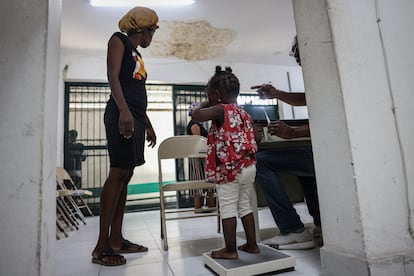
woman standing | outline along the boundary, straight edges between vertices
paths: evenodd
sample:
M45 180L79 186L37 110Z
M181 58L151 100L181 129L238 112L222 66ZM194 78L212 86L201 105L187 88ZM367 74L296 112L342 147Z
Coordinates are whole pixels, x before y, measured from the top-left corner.
M150 121L146 113L147 105L147 95L145 85L147 75L141 55L137 50L138 46L145 48L150 45L154 33L158 26L158 17L155 11L144 7L136 7L127 12L119 22L119 28L122 32L117 32L112 35L108 43L107 60L107 71L108 79L111 90L111 95L106 107L104 117L110 162L110 168L109 175L104 184L101 195L100 206L100 228L98 241L92 253L92 262L107 266L125 265L126 259L120 253L132 253L148 251L147 247L131 242L124 238L122 232L123 217L127 194L127 186L133 174L134 167L144 164L144 147L145 139L149 142L149 146L154 147L156 143L156 136Z

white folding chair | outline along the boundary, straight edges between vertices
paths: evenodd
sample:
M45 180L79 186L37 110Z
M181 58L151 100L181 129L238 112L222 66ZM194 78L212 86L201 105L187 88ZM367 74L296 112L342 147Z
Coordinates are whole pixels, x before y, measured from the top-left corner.
M169 137L160 143L158 150L158 167L159 179L160 201L161 238L163 241L164 250L168 250L168 243L167 236L166 221L180 219L197 218L209 216L217 216L217 232L220 233L220 215L218 206L207 209L212 213L196 213L194 208L166 208L165 192L175 191L176 192L189 190L210 189L210 190L215 189L215 184L203 180L192 180L168 182L168 184L163 184L163 173L166 166L163 161L170 159L174 160L177 159L200 158L205 159L206 155L207 143L206 138L198 135L184 135L180 136ZM168 215L176 212L175 216ZM181 215L177 215L177 213L185 213Z
M69 205L76 216L86 225L86 219L82 211L83 209L87 215L93 216L92 212L83 196L91 196L92 192L88 190L81 189L77 189L77 188L72 179L68 173L65 169L61 167L56 167L56 173L57 187L58 191L69 191L71 195L64 197L70 204Z

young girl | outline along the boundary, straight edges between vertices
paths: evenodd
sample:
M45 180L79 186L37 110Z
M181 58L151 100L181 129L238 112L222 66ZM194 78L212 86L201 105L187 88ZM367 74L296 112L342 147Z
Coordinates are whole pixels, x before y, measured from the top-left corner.
M236 244L236 215L240 217L243 225L247 241L237 249L251 253L259 253L260 250L256 243L254 218L250 203L250 199L256 174L255 157L257 150L256 138L252 118L236 104L240 86L237 78L228 66L223 72L220 66L216 66L215 74L209 81L206 88L208 99L195 108L192 114L192 119L197 122L212 120L212 125L208 134L208 145L206 167L206 176L209 181L216 183L222 221L225 244L225 248L211 252L211 257L221 259L238 259Z

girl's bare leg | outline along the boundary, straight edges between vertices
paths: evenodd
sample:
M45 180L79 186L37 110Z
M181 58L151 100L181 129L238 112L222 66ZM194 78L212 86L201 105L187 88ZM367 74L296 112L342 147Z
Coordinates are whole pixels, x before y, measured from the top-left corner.
M260 249L257 245L256 239L255 226L253 213L251 213L241 218L242 223L244 228L247 241L246 243L238 247L239 250L244 251L250 253L260 253Z
M211 256L212 258L221 259L237 259L238 255L236 247L236 219L237 218L233 217L231 218L223 219L222 222L223 228L223 232L225 243L225 248L224 248L214 251L211 252Z

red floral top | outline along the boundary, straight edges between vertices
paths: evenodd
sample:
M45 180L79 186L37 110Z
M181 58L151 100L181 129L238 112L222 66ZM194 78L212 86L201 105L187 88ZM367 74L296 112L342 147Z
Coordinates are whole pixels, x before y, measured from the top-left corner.
M206 171L207 181L214 182L218 184L233 182L240 171L243 167L248 167L256 162L257 145L254 137L253 122L249 114L236 104L223 104L224 108L224 122L219 128L213 120L207 139L208 146L207 150Z

